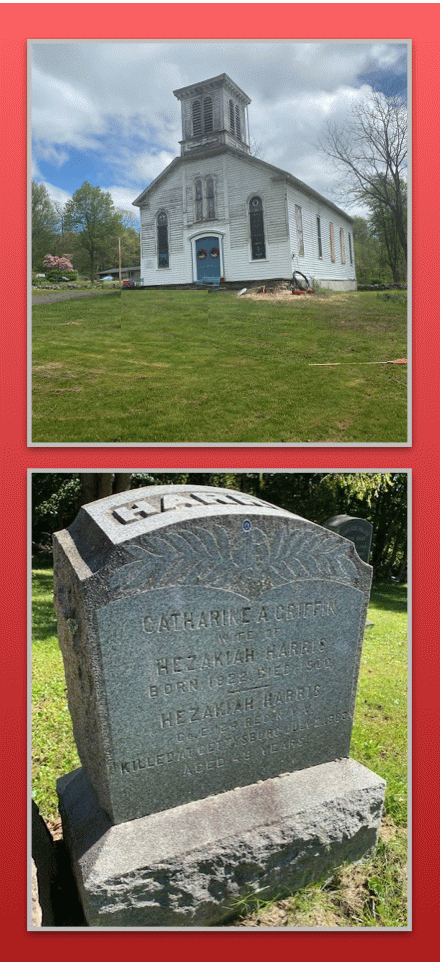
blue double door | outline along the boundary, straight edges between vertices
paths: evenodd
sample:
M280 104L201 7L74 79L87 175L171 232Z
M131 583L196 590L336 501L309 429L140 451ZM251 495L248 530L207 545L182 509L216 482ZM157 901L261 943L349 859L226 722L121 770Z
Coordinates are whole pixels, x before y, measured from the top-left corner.
M220 278L220 238L213 236L207 236L196 240L197 281L199 281L205 278Z

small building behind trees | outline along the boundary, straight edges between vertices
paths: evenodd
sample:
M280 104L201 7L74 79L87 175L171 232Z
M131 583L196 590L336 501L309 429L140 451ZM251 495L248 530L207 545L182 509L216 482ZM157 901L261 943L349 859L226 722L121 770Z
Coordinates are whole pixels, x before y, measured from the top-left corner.
M255 282L278 278L290 279L295 271L304 274L311 283L338 290L356 289L352 219L334 204L290 174L251 154L248 115L249 98L225 73L174 91L181 104L182 120L181 153L132 203L140 208L141 234L141 276L145 285L169 285L195 283L206 278L222 278L230 282Z

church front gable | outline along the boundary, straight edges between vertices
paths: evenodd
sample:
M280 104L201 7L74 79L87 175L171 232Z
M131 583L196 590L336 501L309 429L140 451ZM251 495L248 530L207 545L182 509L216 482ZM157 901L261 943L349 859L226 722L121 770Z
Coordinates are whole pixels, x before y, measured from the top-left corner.
M145 285L189 284L208 276L219 277L231 282L291 278L293 270L304 274L312 284L345 289L356 286L352 227L350 219L341 211L291 175L250 154L247 109L250 99L225 73L173 92L182 104L182 129L181 154L134 202L141 210L141 275Z

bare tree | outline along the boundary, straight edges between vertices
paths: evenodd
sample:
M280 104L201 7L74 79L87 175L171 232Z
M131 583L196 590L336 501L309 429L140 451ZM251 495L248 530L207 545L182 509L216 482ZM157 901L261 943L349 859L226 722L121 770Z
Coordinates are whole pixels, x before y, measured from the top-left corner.
M347 204L362 201L368 206L379 205L392 214L395 224L397 236L407 261L407 245L405 209L406 195L405 173L407 168L407 112L405 103L398 94L388 96L373 89L370 96L361 102L354 104L344 125L329 121L324 135L318 147L335 165L342 175L340 192Z

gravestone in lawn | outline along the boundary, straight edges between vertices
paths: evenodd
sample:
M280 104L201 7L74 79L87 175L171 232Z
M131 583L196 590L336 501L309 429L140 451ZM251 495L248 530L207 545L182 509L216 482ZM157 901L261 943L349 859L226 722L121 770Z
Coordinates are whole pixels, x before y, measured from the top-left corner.
M362 518L345 515L337 515L326 520L322 526L353 542L359 556L364 562L369 563L373 529L372 523Z
M372 569L360 560L352 544L331 532L254 497L228 489L171 485L124 492L83 507L73 525L54 538L55 602L75 739L83 768L58 780L64 835L69 848L86 917L90 925L133 927L211 925L227 920L238 897L264 888L266 895L288 886L292 889L374 849L384 794L383 780L348 758L363 634Z

